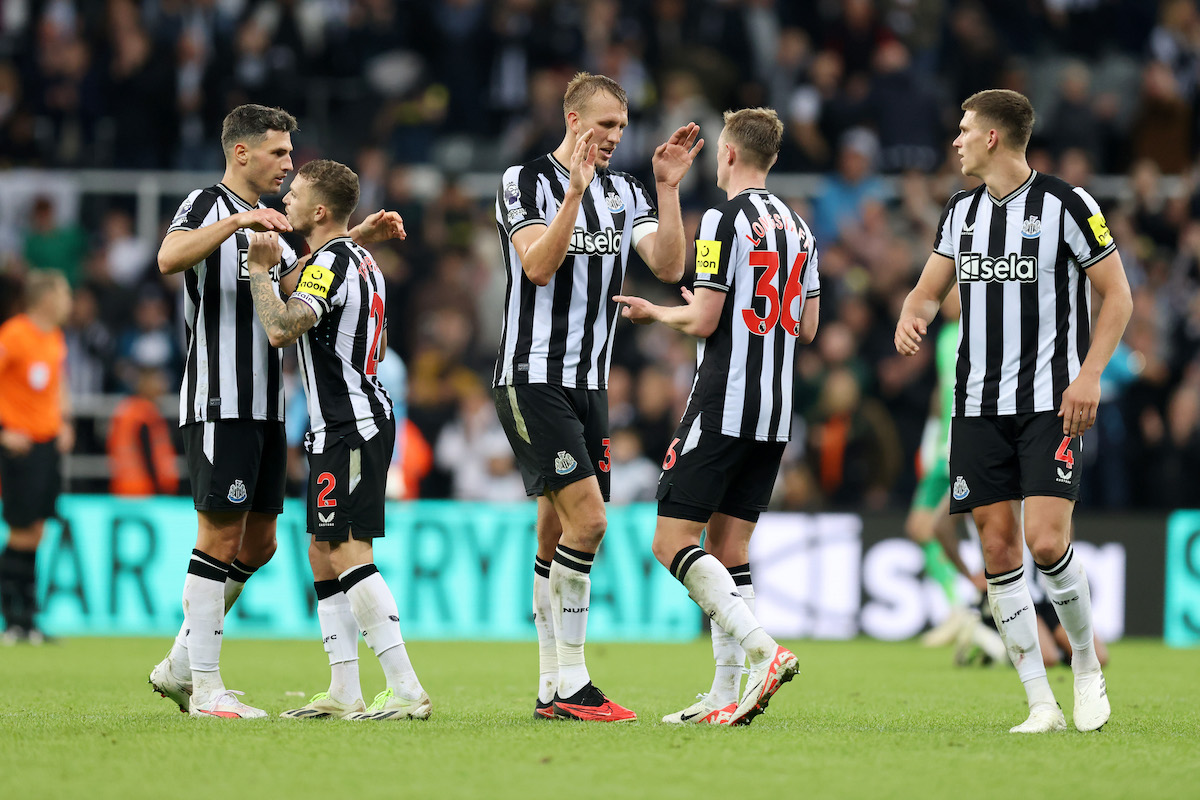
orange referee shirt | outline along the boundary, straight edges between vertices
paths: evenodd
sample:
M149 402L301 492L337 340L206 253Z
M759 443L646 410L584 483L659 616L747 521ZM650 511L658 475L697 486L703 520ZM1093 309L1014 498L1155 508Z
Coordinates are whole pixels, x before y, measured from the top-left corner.
M66 352L65 340L61 330L44 331L26 314L18 314L0 326L0 426L26 434L36 442L47 442L56 438L62 425L61 398L61 384Z

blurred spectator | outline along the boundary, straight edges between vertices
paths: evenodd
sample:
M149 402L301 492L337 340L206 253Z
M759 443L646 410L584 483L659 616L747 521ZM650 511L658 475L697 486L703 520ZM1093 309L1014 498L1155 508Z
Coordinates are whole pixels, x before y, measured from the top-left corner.
M1136 159L1150 159L1163 173L1178 174L1187 169L1191 162L1194 113L1190 103L1181 90L1180 85L1167 66L1158 62L1152 62L1143 69L1142 91L1130 132L1132 156Z
M844 134L840 143L836 173L827 177L814 204L813 231L819 242L832 242L840 238L845 228L861 221L862 206L868 200L884 200L884 185L874 171L878 155L878 140L872 132L865 128L854 128Z
M118 378L128 390L133 390L139 379L140 371L146 368L153 368L162 372L164 380L171 386L177 385L181 378L182 354L177 330L170 324L169 310L165 299L157 291L147 291L142 294L134 308L133 324L125 328L118 338L116 350Z
M1042 136L1055 157L1061 157L1068 148L1079 148L1092 163L1104 163L1105 124L1096 112L1091 97L1091 74L1086 64L1080 61L1071 61L1063 68L1059 81L1057 102L1052 105L1043 128Z
M105 214L102 224L102 245L105 250L108 274L116 284L126 288L132 288L140 284L150 271L154 268L153 277L158 278L156 266L152 267L155 257L154 252L149 244L135 236L133 218L125 209L113 208Z
M37 269L53 269L62 273L73 289L81 283L83 261L88 251L87 235L82 227L78 224L57 219L53 202L49 197L44 196L35 199L28 228L24 237L23 255L30 267Z
M639 502L654 502L661 470L658 464L644 453L640 437L635 428L628 427L612 427L610 455L611 475L610 502L616 506Z
M435 448L436 464L451 475L451 497L462 500L496 501L519 500L525 498L524 483L516 467L511 448L497 418L491 396L482 382L468 373L463 373L456 382L459 396L458 416L441 430Z
M124 496L142 496L177 493L179 484L175 448L172 442L169 427L159 408L159 402L168 389L164 374L153 366L138 369L134 394L123 399L113 414L107 446L111 472L110 493Z
M945 136L941 122L936 94L928 78L913 68L908 50L900 41L891 40L878 47L874 59L875 73L872 78L868 103L880 140L880 167L885 172L900 172L906 170L931 171L940 159Z

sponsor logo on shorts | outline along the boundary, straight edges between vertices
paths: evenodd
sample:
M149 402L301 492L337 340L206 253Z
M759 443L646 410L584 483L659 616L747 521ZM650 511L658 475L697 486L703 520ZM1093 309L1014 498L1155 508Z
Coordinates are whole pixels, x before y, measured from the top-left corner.
M956 477L952 489L953 498L960 501L964 499L969 495L970 491L964 477L960 475Z
M327 515L320 512L317 513L318 519L318 527L330 527L334 525L335 511L330 511Z
M1057 474L1057 481L1061 483L1070 484L1072 479L1073 471L1072 469L1064 470L1061 468L1056 468Z
M566 451L559 451L554 463L556 473L560 475L565 475L574 471L577 467L577 461Z
M231 503L241 503L245 501L247 497L247 491L244 482L240 479L236 479L230 486L228 491L227 498Z

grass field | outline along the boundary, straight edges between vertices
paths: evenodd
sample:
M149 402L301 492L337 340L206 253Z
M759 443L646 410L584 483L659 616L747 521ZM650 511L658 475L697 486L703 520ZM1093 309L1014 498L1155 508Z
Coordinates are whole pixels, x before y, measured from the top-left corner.
M925 650L914 644L793 642L803 671L748 729L678 727L657 722L709 686L711 653L707 640L685 645L589 645L589 666L599 685L641 717L628 726L534 721L532 710L536 647L530 644L412 643L409 650L436 707L429 722L380 723L193 720L147 688L146 675L168 644L154 639L74 639L39 648L19 647L0 649L0 797L23 798L405 797L688 797L933 797L1196 798L1200 791L1200 651L1173 651L1154 641L1114 644L1107 680L1115 715L1102 732L1019 737L1006 732L1025 717L1024 695L1012 669L955 669L946 650ZM318 643L228 640L222 667L227 686L247 690L247 701L276 713L300 703L286 692L318 692L328 683L325 657ZM364 645L362 678L368 698L382 686L382 673ZM1070 720L1070 670L1060 667L1051 673L1051 683Z

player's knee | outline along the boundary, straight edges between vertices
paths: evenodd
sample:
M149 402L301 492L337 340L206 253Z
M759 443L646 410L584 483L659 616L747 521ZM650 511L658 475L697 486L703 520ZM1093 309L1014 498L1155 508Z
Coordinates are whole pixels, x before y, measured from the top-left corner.
M665 567L669 568L675 555L679 549L674 541L656 532L655 536L652 543L652 552L656 559Z
M1036 563L1045 566L1053 564L1061 558L1066 550L1067 544L1058 536L1051 533L1035 536L1029 544L1030 551Z
M1019 542L1015 543L1004 539L997 539L982 541L981 547L983 554L985 568L992 574L998 574L1016 569L1021 565L1023 560Z

